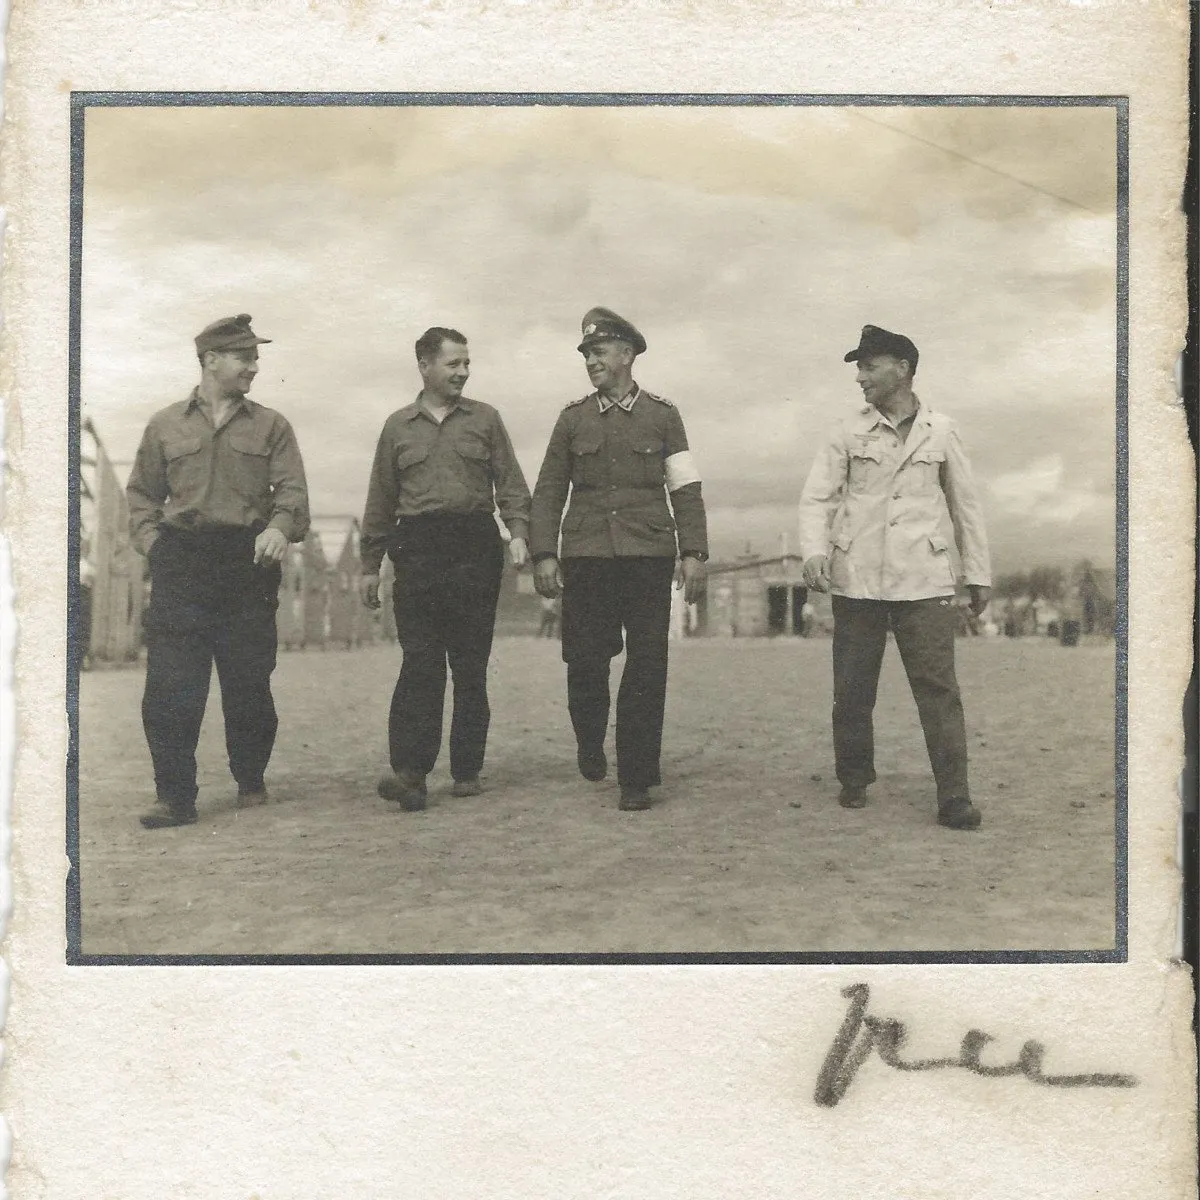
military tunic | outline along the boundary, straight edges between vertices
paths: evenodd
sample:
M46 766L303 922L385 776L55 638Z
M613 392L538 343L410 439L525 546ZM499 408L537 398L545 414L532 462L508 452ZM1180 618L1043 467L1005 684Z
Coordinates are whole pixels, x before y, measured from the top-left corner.
M678 410L669 401L636 387L617 404L594 392L568 405L558 417L533 494L529 545L535 561L560 556L563 579L562 654L567 666L568 706L581 757L602 754L610 709L609 662L624 647L627 655L617 703L616 740L618 779L622 787L643 788L658 784L665 699L672 578L676 555L707 558L706 519L700 484Z
M558 555L561 518L561 557L707 556L706 522L699 477L692 462L685 430L678 410L667 400L637 387L622 403L612 404L594 392L567 405L559 417L550 440L534 492L530 530L530 551L534 560ZM570 489L570 504L563 516Z

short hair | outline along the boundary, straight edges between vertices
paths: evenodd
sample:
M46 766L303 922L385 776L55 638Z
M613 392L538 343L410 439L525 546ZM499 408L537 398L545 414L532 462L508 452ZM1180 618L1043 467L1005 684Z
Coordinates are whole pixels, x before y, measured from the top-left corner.
M415 352L417 361L430 361L436 357L445 341L466 345L467 337L455 329L443 327L431 327L424 332L415 344Z

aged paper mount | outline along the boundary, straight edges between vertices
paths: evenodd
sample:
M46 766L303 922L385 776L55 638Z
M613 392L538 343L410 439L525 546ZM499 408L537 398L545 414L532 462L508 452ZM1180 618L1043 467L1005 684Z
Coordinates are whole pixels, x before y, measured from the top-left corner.
M99 10L53 0L16 4L10 28L4 151L7 507L20 638L15 665L18 741L11 802L13 911L4 948L10 976L3 1106L13 1146L6 1186L14 1197L727 1197L1190 1197L1194 1192L1194 1061L1189 1032L1190 979L1175 962L1178 715L1191 642L1193 468L1171 375L1184 332L1183 222L1177 210L1185 153L1186 5L1017 3L998 9L943 3L786 6L506 5L112 3ZM1128 545L1126 941L1108 961L520 965L67 965L67 624L71 376L70 125L73 93L351 92L710 95L1120 97L1128 107L1127 397ZM106 316L114 360L132 362L145 327ZM787 296L799 325L824 302L820 278ZM333 341L353 346L355 327L333 306L324 325ZM170 280L154 279L157 302L175 305ZM1047 434L1034 427L1013 442L1036 443ZM787 339L758 352L787 357ZM993 370L1016 370L1001 353Z

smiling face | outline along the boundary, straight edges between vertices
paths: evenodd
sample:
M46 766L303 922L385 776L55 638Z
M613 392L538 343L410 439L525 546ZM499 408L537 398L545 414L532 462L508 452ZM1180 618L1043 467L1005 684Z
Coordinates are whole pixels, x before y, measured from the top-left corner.
M621 389L631 380L631 367L636 356L632 345L622 340L608 339L589 343L581 352L593 387L600 391L609 391Z
M209 377L220 395L228 397L241 397L247 394L259 369L257 345L243 349L206 352L203 363L204 374Z
M880 354L861 357L857 363L856 380L863 391L864 399L876 408L886 404L911 382L911 366L907 361L891 355Z
M434 357L427 359L418 359L418 368L422 377L424 390L430 398L446 404L453 403L459 399L469 375L470 358L467 344L444 339Z

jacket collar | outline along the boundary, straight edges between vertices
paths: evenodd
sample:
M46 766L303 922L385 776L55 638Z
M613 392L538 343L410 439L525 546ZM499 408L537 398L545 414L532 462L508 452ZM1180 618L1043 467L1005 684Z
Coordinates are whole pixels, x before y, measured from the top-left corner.
M631 391L619 401L614 402L606 398L599 392L594 393L598 403L599 410L602 414L614 407L618 407L627 413L631 411L640 394L640 386L635 382Z

